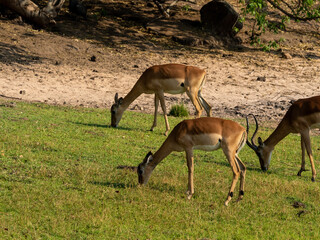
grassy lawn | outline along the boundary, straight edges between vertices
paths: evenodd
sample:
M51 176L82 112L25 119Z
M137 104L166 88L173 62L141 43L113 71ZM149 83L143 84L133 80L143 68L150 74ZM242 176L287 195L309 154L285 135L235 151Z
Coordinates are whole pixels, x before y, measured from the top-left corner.
M320 239L320 194L319 173L315 183L311 182L311 171L304 172L302 177L297 177L301 159L300 139L299 135L290 135L277 145L273 153L270 170L266 173L260 171L258 160L254 152L247 146L240 152L240 157L247 167L246 183L244 201L236 202L237 194L227 207L223 206L232 180L232 172L221 150L213 152L195 151L195 196L190 200L186 200L187 178L187 167L184 153L172 153L154 170L147 187L139 187L136 172L116 168L120 165L138 166L148 151L156 151L165 139L163 135L165 128L163 117L159 115L158 126L154 132L146 131L151 127L153 115L126 111L117 129L110 128L110 110L50 106L43 104L33 104L18 102L12 106L0 99L0 212L0 239L207 239ZM311 137L316 167L320 174L320 135ZM264 140L273 130L263 127L259 133ZM168 117L172 128L183 119ZM291 205L297 201L303 203L305 207L295 208ZM306 168L311 169L308 158ZM236 119L242 124L244 119Z

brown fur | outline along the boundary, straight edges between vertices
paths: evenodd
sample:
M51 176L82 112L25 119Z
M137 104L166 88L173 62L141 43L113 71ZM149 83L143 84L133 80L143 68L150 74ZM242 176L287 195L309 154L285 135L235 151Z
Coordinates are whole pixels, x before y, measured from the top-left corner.
M138 167L138 178L140 184L146 184L154 168L167 156L173 151L185 151L187 160L188 170L188 198L191 198L194 192L193 181L193 173L194 169L193 160L193 148L208 150L206 151L213 151L221 147L230 164L233 174L233 180L225 204L227 206L230 200L231 200L236 183L240 175L240 188L239 201L243 197L246 168L240 159L237 154L244 145L246 141L247 137L245 128L233 121L210 117L205 117L203 118L185 120L179 123L172 131L159 149L154 155L150 151L143 161Z
M134 100L142 94L155 94L155 106L154 121L151 129L152 131L157 124L157 112L159 101L163 111L166 125L166 130L165 134L166 136L170 128L167 117L164 93L176 94L186 92L196 109L196 117L201 117L203 107L206 110L207 116L211 116L211 107L201 96L200 92L205 80L205 71L196 67L179 64L166 64L164 65L156 65L149 68L143 73L129 93L124 98L120 98L121 103L119 103L117 99L110 109L112 114L111 125L116 127L121 119L123 113Z
M310 129L314 127L320 127L320 96L315 96L310 98L300 99L292 104L281 121L277 127L273 132L263 143L260 137L259 140L259 146L255 146L253 142L253 148L257 154L259 158L262 170L267 170L269 166L272 151L277 144L290 133L300 133L301 137L302 160L301 167L298 173L299 177L304 170L305 172L305 151L306 149L310 160L312 171L312 181L315 181L316 173L313 157L310 138Z

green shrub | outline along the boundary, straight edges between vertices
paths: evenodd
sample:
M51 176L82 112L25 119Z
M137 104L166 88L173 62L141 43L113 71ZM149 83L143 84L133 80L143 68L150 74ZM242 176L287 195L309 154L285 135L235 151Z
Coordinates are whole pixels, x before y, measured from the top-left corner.
M189 115L188 112L188 111L184 105L185 104L177 104L179 105L174 105L172 106L170 111L169 114L170 116L179 117L187 117Z

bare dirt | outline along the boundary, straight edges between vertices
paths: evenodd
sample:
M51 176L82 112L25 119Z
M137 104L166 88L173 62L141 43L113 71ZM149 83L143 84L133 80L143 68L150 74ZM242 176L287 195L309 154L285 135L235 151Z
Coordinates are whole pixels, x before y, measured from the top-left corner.
M202 92L203 97L213 106L213 116L238 118L253 112L261 120L272 120L277 121L281 118L292 101L320 94L320 23L291 23L287 29L279 35L266 34L262 40L266 42L274 37L278 39L283 36L286 40L279 51L264 52L250 45L248 36L249 26L245 25L239 36L244 42L240 45L226 46L198 27L197 23L200 19L199 10L205 1L197 1L198 5L181 0L172 11L176 15L169 20L155 19L159 15L157 8L144 1L106 1L85 1L89 8L87 19L70 14L66 7L62 9L55 26L42 30L36 30L30 25L22 22L18 19L12 20L5 17L0 17L0 95L8 99L17 99L42 102L53 104L104 108L109 109L113 103L115 93L125 96L145 69L153 65L168 63L180 63L197 66L207 71L207 80ZM142 95L131 104L129 110L151 113L154 109L153 102L153 95ZM166 94L168 108L181 100L186 103L190 112L194 114L194 109L186 95L170 95ZM194 46L187 46L173 41L191 36L196 40ZM229 1L239 10L238 1ZM188 11L184 10L186 5L190 7Z

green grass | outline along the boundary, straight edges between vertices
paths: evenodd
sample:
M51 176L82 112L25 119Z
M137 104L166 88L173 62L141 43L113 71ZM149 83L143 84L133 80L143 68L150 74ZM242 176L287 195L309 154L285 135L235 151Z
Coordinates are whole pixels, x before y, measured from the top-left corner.
M240 157L247 166L246 184L244 200L237 203L234 198L226 208L223 204L231 184L232 172L221 150L213 152L195 151L195 194L192 200L186 200L187 178L187 167L184 153L172 153L154 170L147 187L138 187L136 172L115 168L119 165L137 166L143 159L147 151L156 151L164 140L165 123L159 115L159 125L154 132L146 131L151 127L153 115L126 111L117 129L110 128L110 110L60 107L19 102L13 107L0 106L0 198L0 239L320 239L320 205L319 176L315 183L311 183L311 171L304 172L302 177L297 177L301 159L300 140L298 135L290 135L277 146L274 152L269 171L265 174L259 170L258 160L252 150L246 146L240 153ZM320 136L312 136L312 142L316 167L320 173ZM263 139L271 133L271 129L263 128L260 133ZM293 208L292 203L296 201L304 203L306 208ZM182 119L169 117L171 128ZM310 164L308 160L306 167L310 170Z

